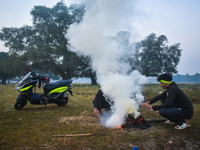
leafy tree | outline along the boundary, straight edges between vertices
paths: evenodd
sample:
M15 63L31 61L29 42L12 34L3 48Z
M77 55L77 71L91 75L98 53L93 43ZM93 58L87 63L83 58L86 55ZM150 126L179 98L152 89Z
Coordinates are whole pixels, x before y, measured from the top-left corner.
M7 61L9 56L8 53L1 52L0 55L0 65L1 63L0 68L0 77L2 80L2 84L6 84L6 80L9 74L7 73L8 71L7 72L8 66L6 66L6 61Z
M76 9L80 9L80 7L76 6L68 8L69 7L65 6L63 2L59 2L51 9L44 6L35 6L33 10L32 8L31 14L33 17L33 24L36 32L37 38L35 38L34 44L36 45L38 54L37 53L37 57L39 61L35 61L38 62L41 66L41 62L46 69L47 70L52 70L56 75L60 75L63 79L69 79L69 78L77 76L77 68L81 65L80 62L80 58L76 53L69 51L66 45L68 43L66 38L65 35L70 24L71 24L75 21L76 21L77 14L74 14L75 11L76 13Z
M0 60L2 60L9 57L8 53L4 52L0 52Z
M15 53L12 53L10 56L9 54L4 52L0 52L0 77L2 80L2 84L6 84L6 80L23 74L25 70L27 70L26 60L24 58L20 57Z
M156 34L152 33L143 40L137 43L136 48L135 61L135 65L138 70L144 75L149 76L157 76L161 73L167 72L168 73L174 73L176 74L178 72L176 68L179 62L181 54L180 43L169 46L165 44L168 42L166 35L162 35L156 38Z
M43 71L49 71L49 70L55 74L60 76L64 79L68 79L72 77L80 77L84 76L84 71L86 74L85 76L90 76L87 74L92 73L91 78L92 79L96 78L92 76L95 74L89 68L88 70L89 64L88 59L83 56L80 56L73 52L69 51L67 47L68 41L65 36L67 32L69 25L75 22L80 22L85 10L84 5L73 5L68 7L61 1L52 8L48 8L45 6L36 6L31 10L31 14L33 18L33 26L24 26L20 28L3 28L0 34L0 39L5 42L5 46L9 47L10 53L16 53L23 56L29 60L34 62L34 66L38 69L43 69ZM84 70L87 69L87 71Z

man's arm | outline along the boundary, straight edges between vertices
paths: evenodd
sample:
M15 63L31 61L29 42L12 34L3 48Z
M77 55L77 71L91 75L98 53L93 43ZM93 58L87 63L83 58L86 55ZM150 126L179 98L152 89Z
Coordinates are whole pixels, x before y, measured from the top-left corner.
M166 97L166 91L165 91L159 95L156 96L149 101L151 105L152 104L156 102L165 97Z
M153 106L149 105L152 104L156 102L162 98L166 97L166 91L165 91L159 95L156 96L149 101L146 102L141 105L144 106L148 108L149 109L153 109Z

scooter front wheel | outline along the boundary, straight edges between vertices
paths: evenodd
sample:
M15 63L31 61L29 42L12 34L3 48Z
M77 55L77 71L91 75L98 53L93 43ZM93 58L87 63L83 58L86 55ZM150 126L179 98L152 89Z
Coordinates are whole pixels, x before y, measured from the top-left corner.
M16 103L15 103L14 107L16 110L20 110L27 104L27 100L19 96L17 99ZM19 101L19 99L20 99L20 100Z

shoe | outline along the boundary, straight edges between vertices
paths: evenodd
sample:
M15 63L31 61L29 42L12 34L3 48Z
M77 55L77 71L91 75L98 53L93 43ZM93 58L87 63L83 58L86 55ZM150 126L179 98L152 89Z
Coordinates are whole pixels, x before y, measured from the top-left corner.
M163 123L167 124L175 124L175 123L169 120L168 120Z
M187 128L191 126L191 124L187 124L183 123L182 125L178 125L175 127L173 128L178 129L183 129Z

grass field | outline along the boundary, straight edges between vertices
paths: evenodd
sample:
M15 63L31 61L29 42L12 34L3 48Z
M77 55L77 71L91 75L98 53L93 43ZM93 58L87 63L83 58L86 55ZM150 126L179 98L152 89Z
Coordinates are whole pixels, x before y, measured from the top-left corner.
M55 104L48 104L46 110L43 105L32 105L29 103L21 110L16 111L14 108L14 104L18 94L14 89L14 84L9 84L7 85L0 85L0 150L132 150L134 146L138 146L138 150L161 150L165 149L186 150L199 150L200 148L200 84L179 84L180 88L188 95L192 101L194 106L194 117L190 120L191 127L184 130L178 130L174 129L174 125L167 125L162 122L150 122L151 128L147 130L136 129L132 129L128 131L120 129L109 129L101 126L98 121L98 118L93 117L93 111L92 100L94 99L95 95L99 88L99 86L89 85L74 85L72 89L74 96L70 96L68 104L63 107L59 107ZM145 100L147 100L164 90L157 84L148 84L143 87L143 93L145 97ZM151 111L141 107L140 112L145 119L162 119L159 115L157 111ZM94 134L92 135L61 137L57 137L53 135L84 134L88 133Z

